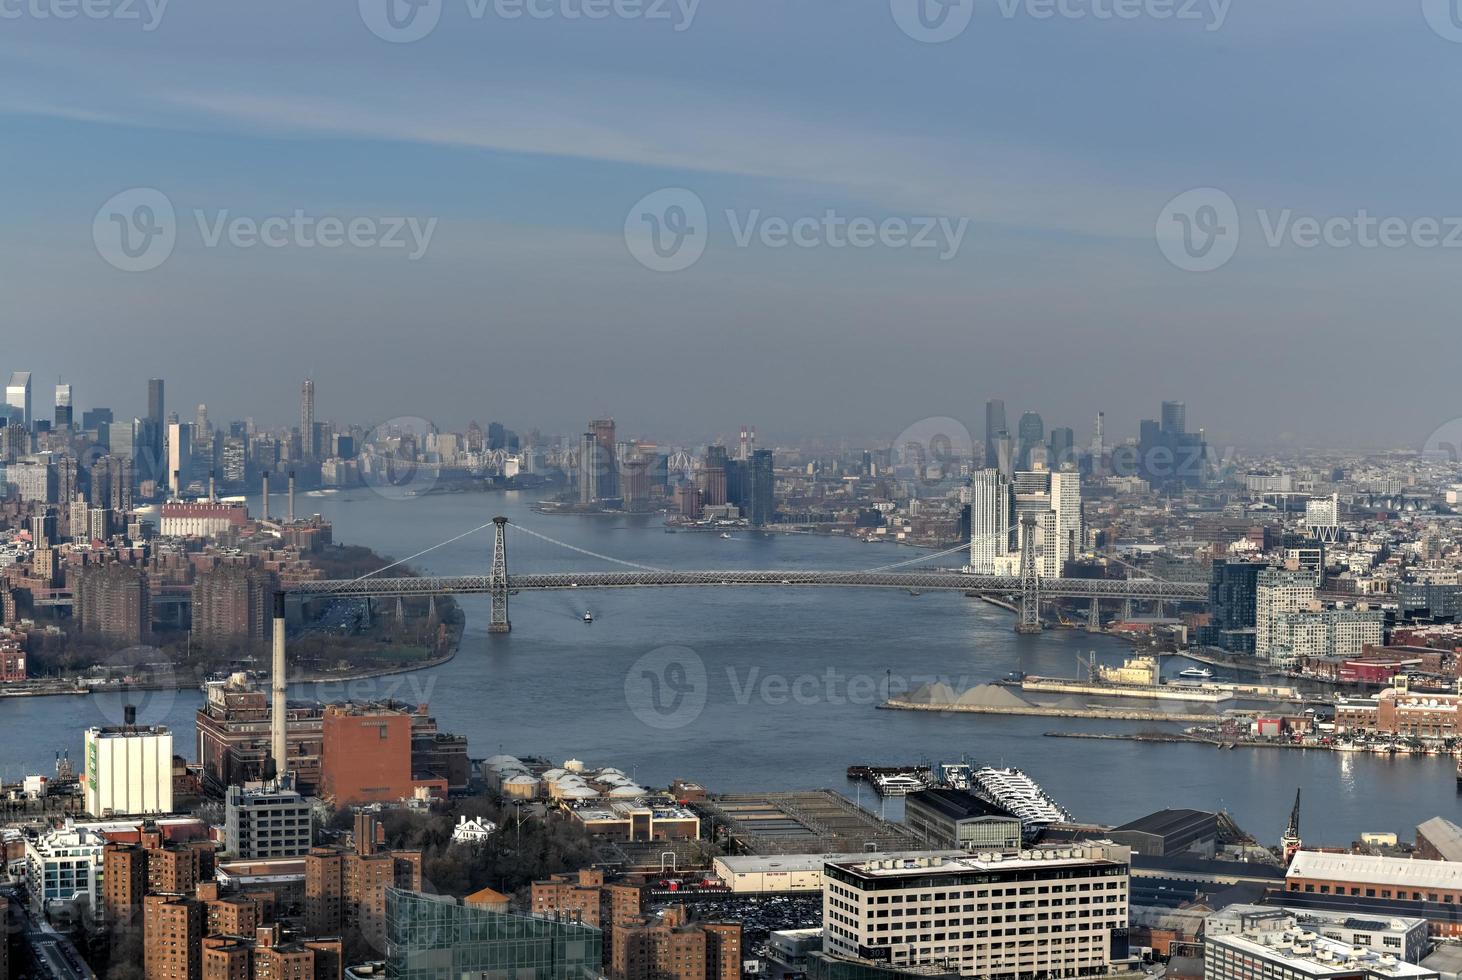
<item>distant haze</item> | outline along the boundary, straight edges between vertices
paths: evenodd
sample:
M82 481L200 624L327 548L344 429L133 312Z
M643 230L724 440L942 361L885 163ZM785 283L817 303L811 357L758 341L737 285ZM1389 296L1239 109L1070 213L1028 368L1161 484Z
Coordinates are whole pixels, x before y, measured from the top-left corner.
M300 379L317 379L317 417L347 425L411 414L460 430L471 419L572 434L591 416L615 415L624 435L699 442L754 423L765 444L814 437L871 445L931 416L955 416L981 439L985 398L1004 398L1011 420L1032 409L1086 441L1100 409L1115 440L1177 398L1216 444L1414 447L1462 410L1456 379L1461 248L1269 245L1264 222L1274 217L1462 217L1455 102L1462 43L1426 20L1427 4L1347 0L1235 1L1219 22L1034 18L1022 2L978 2L969 28L944 43L922 43L900 29L887 1L712 0L667 6L691 21L567 17L583 3L555 0L544 17L473 16L464 0L444 0L438 28L411 44L373 35L354 3L257 2L152 6L157 23L20 16L0 31L1 372L32 370L37 414L48 415L57 376L74 385L77 417L95 404L142 415L148 376L168 379L168 407L187 419L201 400L216 423L252 415L263 425L297 424ZM209 230L298 212L313 218L435 220L428 247L414 260L403 249L209 243ZM1205 274L1175 268L1154 243L1154 223L1175 194L1217 187L1237 201L1243 239L1232 262ZM759 232L831 211L844 218L969 219L956 255L878 244L868 248L769 246ZM706 254L684 271L652 272L625 245L633 205L660 188L689 188L707 208ZM94 244L99 207L131 187L158 189L176 209L176 248L151 272L120 272Z

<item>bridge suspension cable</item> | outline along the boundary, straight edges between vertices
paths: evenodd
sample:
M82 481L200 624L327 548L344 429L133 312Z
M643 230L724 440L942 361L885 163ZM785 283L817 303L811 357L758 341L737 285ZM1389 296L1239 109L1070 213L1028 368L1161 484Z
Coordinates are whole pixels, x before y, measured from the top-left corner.
M381 573L415 560L440 548L456 542L493 526L493 522L489 522L480 526L459 534L405 558L394 561L377 569L340 584L339 588L343 589L352 584L380 575Z
M896 563L880 566L865 570L869 573L882 572L917 564L938 558L961 552L967 552L969 548L969 543L962 543L954 547L939 552L919 556L911 559Z
M520 532L542 540L546 542L593 558L628 567L651 572L665 572L667 569L632 562L615 558L565 543L551 538L517 523L509 526Z

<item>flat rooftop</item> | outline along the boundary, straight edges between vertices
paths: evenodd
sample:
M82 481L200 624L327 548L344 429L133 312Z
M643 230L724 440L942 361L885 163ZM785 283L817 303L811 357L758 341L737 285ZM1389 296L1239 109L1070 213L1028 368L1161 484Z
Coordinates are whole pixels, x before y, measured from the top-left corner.
M932 875L1088 866L1094 864L1115 864L1113 852L1126 854L1126 848L1112 844L1092 847L1039 848L1014 852L917 852L907 855L888 855L871 858L841 859L829 863L848 871L870 878L924 877Z
M1288 871L1288 878L1306 878L1353 882L1386 886L1425 886L1447 889L1462 889L1462 864L1446 861L1436 861L1369 855L1300 851L1295 856Z
M1317 933L1300 928L1256 934L1236 934L1210 935L1208 941L1275 962L1301 973L1324 976L1342 974L1353 976L1360 970L1397 978L1424 978L1436 976L1436 972L1372 950L1326 939Z
M957 820L984 817L996 817L1014 820L1019 819L1007 810L968 791L948 789L930 789L908 794L905 804L916 801L950 819Z

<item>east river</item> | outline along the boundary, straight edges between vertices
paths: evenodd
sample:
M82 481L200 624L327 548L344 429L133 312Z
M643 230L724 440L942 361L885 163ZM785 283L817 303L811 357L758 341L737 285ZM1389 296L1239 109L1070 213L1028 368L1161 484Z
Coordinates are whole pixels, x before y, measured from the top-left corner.
M1007 612L961 595L879 590L715 587L532 593L511 596L511 634L489 636L487 598L463 598L468 625L457 658L435 669L330 687L324 695L427 701L445 730L467 735L474 757L505 752L617 766L648 786L682 776L721 792L834 787L878 810L872 791L844 781L848 764L970 761L1023 767L1080 820L1120 823L1165 806L1226 809L1263 842L1273 844L1283 831L1296 788L1304 789L1302 829L1307 843L1345 844L1366 831L1394 831L1409 839L1416 824L1436 814L1460 818L1452 759L1267 749L1221 751L1205 746L1047 738L1046 731L1130 731L1153 726L1102 721L885 711L874 707L885 693L941 678L958 688L1002 677L1011 671L1074 676L1078 657L1093 651L1105 662L1119 662L1130 648L1113 638L1063 630L1017 637ZM868 569L914 557L908 549L803 535L663 531L660 519L543 516L530 509L536 495L467 493L391 498L359 490L298 499L298 510L333 520L335 539L400 559L489 521L494 514L590 551L657 568ZM50 772L61 749L80 767L83 729L121 719L118 696L0 699L0 775L11 781L26 772ZM186 691L141 694L142 721L172 726L180 753L195 756L193 715L202 695ZM492 544L490 528L431 552L413 564L427 573L453 575L488 572ZM518 571L613 570L611 565L519 535L510 539L510 566ZM291 697L317 694L300 686Z

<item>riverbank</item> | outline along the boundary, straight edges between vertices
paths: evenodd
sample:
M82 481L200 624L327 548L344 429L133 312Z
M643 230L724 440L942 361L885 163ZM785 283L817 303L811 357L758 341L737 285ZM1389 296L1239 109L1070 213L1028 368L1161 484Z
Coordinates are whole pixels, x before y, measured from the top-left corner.
M1212 714L1187 714L1135 709L1033 705L1028 706L951 704L930 704L891 699L876 706L881 710L914 711L948 714L974 714L1034 717L1050 717L1129 721L1212 723L1218 717Z

